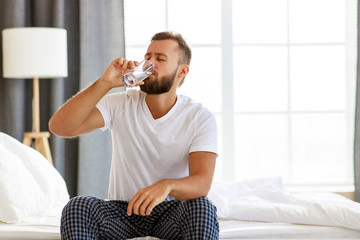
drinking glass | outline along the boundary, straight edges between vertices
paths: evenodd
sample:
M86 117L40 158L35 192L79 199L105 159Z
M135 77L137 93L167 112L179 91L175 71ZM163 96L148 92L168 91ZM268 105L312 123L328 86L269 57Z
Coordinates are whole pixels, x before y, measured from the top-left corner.
M124 85L127 87L134 87L139 83L145 79L150 75L154 72L153 71L154 65L148 60L142 60L139 64L139 65L122 76L122 80Z

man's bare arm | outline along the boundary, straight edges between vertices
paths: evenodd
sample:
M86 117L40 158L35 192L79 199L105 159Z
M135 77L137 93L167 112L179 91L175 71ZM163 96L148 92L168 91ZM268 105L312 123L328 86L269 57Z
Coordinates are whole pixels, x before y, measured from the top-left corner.
M93 131L104 126L104 121L99 111L95 106L105 94L113 88L123 86L121 79L122 75L136 66L135 62L129 61L122 58L118 58L111 63L105 71L103 75L87 88L80 92L65 103L52 117L49 122L49 129L56 135L64 137L73 137Z
M180 200L189 200L201 197L207 196L212 184L216 161L216 154L211 152L194 152L189 155L189 177L184 178L180 179L169 180L171 185L171 191L169 195L174 197Z
M206 152L194 152L189 154L189 176L181 179L164 179L150 186L140 190L130 201L128 206L127 213L129 216L133 213L137 215L149 215L155 206L165 200L168 195L172 196L180 200L189 200L207 196L211 186L215 167L216 157L216 153Z
M90 132L105 125L100 113L95 106L99 101L109 90L101 81L100 79L94 82L94 83L84 90L80 92L66 102L52 117L49 122L49 127L50 131L59 136L64 137L73 137L78 136L82 134Z

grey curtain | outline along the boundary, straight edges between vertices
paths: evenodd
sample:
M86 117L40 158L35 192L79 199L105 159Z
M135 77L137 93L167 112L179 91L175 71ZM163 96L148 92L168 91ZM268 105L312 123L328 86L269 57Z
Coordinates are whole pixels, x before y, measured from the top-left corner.
M358 0L358 36L357 69L357 80L356 99L356 103L355 124L355 131L354 152L354 166L355 188L355 201L360 202L360 19L360 0Z
M58 27L67 29L68 39L68 77L63 79L40 79L40 115L41 131L48 131L48 121L54 113L65 101L100 77L107 66L115 58L124 55L123 0L108 0L104 1L92 0L0 0L0 29L16 27ZM109 133L98 130L90 134L76 139L63 139L51 134L50 143L54 164L66 181L70 195L90 195L102 198L107 198L108 179L111 155L111 141ZM1 66L0 93L0 131L9 134L22 142L24 132L32 130L32 81L28 79L3 79ZM0 61L2 67L2 57Z

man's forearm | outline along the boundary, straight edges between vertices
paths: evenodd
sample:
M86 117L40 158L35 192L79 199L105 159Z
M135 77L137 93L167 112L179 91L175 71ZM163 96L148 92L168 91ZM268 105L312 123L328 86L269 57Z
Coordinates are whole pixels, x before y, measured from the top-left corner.
M169 195L177 199L182 200L189 200L207 196L208 193L211 187L211 185L212 181L199 175L194 175L192 176L187 177L180 179L168 179L163 181L166 181L168 185L169 184L171 190Z
M99 125L103 124L103 119L99 120L99 113L95 111L95 106L104 95L114 87L120 87L124 86L121 80L124 73L135 67L135 63L122 58L117 58L108 66L103 75L90 86L76 95L68 101L54 114L49 123L49 127L52 132L60 136L69 137L76 136L80 134L86 133L100 127Z
M61 136L70 136L72 132L79 128L89 115L99 101L111 88L102 82L100 78L87 88L77 94L66 102L54 115L50 120L49 125L50 130L54 133Z
M215 166L216 158L216 154L211 152L193 152L189 154L189 176L184 178L178 179L174 179L166 180L167 184L169 184L170 190L169 195L174 197L180 200L189 200L201 197L207 196L208 193L211 187Z
M180 179L167 179L161 180L149 186L138 191L135 195L129 202L127 213L129 216L133 213L137 215L150 215L154 207L159 204L166 199L169 195L177 199L182 200L190 200L206 196L210 188L211 184L211 180L209 181L203 176L197 175L194 175Z
M149 215L155 206L159 204L166 199L169 195L180 200L190 200L206 196L210 189L214 172L216 159L216 154L212 152L205 152L202 151L198 152L193 152L189 154L189 176L179 179L167 179L161 180L149 186L139 190L129 202L127 212L129 216L133 213L136 214Z

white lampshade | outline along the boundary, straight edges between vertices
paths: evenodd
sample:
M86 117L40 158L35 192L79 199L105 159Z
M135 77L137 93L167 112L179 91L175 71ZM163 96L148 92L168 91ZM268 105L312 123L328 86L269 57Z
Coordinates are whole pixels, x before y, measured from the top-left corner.
M29 27L25 27L23 28L10 28L2 30L3 66L3 77L8 78L32 78L36 77L41 78L56 78L67 77L68 73L67 62L67 33L65 29L55 28Z

